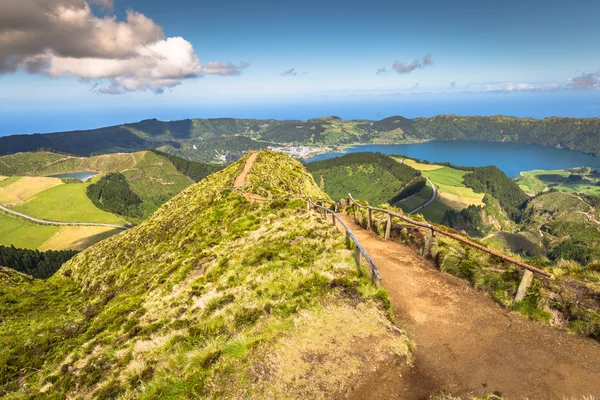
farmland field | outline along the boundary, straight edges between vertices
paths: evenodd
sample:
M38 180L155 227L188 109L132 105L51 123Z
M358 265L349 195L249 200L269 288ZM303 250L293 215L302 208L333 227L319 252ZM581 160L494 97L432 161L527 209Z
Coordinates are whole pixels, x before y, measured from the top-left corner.
M600 180L598 176L591 171L587 170L574 169L572 170L537 170L522 172L520 177L516 178L515 180L522 190L528 194L533 195L550 189L554 189L569 193L583 193L595 195L600 195Z
M60 227L52 226L47 226L35 224L13 216L0 212L0 245L4 245L8 246L13 245L20 248L37 249L58 231Z
M420 211L426 218L434 222L441 222L445 211L449 209L456 210L461 210L471 205L483 205L484 193L475 193L472 189L467 187L462 183L465 174L469 173L468 171L458 170L450 167L419 163L406 158L403 162L412 167L421 171L423 175L430 179L434 183L438 189L438 198L424 209Z
M28 201L35 195L53 187L64 184L59 178L35 177L12 177L1 182L0 183L0 204L14 206Z
M48 189L33 196L29 201L13 208L17 211L37 218L65 222L82 222L105 223L125 225L126 221L113 214L101 210L96 207L86 195L86 189L89 183L77 183L75 184L65 184Z
M82 250L98 242L123 231L115 228L106 227L84 226L63 226L42 244L42 245L37 248L42 251L49 250L58 250L65 249Z
M426 186L419 192L412 195L400 201L396 206L401 208L405 212L409 212L413 210L430 200L433 194L433 190L428 182L427 182Z

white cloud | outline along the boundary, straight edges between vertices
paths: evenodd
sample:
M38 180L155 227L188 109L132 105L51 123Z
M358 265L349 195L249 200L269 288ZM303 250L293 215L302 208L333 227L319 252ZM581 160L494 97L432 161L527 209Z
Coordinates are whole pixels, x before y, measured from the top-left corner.
M212 62L202 65L191 43L180 37L165 38L162 28L143 14L132 11L127 12L125 21L118 21L115 16L96 17L87 0L0 0L0 73L9 73L19 70L56 77L61 76L74 76L87 80L106 80L111 85L97 90L101 93L117 94L125 91L150 90L160 93L166 88L178 86L183 80L208 75L231 76L239 74L250 65L242 61L239 65ZM113 0L89 0L109 12L113 9Z

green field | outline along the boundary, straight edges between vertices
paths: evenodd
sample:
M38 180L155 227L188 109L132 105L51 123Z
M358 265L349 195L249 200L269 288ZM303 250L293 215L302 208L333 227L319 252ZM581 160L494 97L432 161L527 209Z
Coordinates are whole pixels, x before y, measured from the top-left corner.
M86 188L91 183L77 183L57 186L37 194L27 202L13 208L20 212L37 218L65 222L82 222L105 223L124 225L127 222L113 214L105 212L97 208L86 195Z
M19 248L37 249L53 236L61 228L54 226L47 226L35 224L19 218L0 212L0 245L4 245L8 246L13 245Z
M430 200L433 194L433 190L428 182L425 187L421 191L402 200L395 205L400 208L407 213L413 210Z
M420 214L421 214L429 221L437 223L441 223L442 220L446 211L451 209L455 210L454 205L450 204L443 199L438 196L432 203L418 212Z
M600 195L600 180L598 176L588 169L570 169L568 170L537 170L522 172L520 177L515 179L521 189L529 195L534 195L549 189L554 189L569 193L582 193L594 195Z
M469 171L458 170L454 168L436 165L419 163L409 159L405 159L404 163L416 169L421 171L423 175L431 180L438 189L438 196L435 201L420 211L427 219L433 222L441 222L446 210L454 210L459 211L471 205L483 205L484 193L477 193L463 184L464 175L469 173ZM403 210L409 211L417 207L411 207L420 199L416 198L414 200L409 198L409 202L406 206L399 204ZM430 192L427 200L432 196Z

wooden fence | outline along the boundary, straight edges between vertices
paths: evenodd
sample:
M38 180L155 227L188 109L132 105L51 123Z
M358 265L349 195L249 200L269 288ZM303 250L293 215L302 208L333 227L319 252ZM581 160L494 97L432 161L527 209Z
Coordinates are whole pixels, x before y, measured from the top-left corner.
M365 249L360 243L352 231L339 217L335 211L316 203L309 197L307 206L309 210L312 208L322 212L325 218L327 218L327 214L331 214L331 220L333 225L336 226L336 221L340 223L345 230L346 236L346 241L351 240L355 245L355 261L359 270L361 265L361 255L364 257L371 270L371 279L374 284L376 284L382 280L382 278L375 264ZM337 211L337 202L334 207Z
M372 225L372 214L374 211L383 213L387 215L386 227L384 236L386 240L389 239L394 217L418 227L428 229L428 234L423 251L423 255L429 254L436 233L446 236L472 247L523 268L525 270L513 301L518 302L524 299L528 289L531 284L535 273L545 277L553 276L547 272L516 259L490 249L472 241L464 237L441 229L431 224L414 220L404 215L389 210L368 206L360 205L349 193L349 198L350 204L354 204L358 209L362 208L367 210L367 229L370 229ZM357 216L355 212L355 220L357 220Z

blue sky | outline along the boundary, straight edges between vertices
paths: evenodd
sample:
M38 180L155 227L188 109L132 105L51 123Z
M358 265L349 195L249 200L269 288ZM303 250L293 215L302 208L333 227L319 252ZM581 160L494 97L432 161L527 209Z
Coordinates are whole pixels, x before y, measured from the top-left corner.
M305 1L301 2L259 1L200 2L189 0L162 1L144 0L49 0L54 4L89 10L80 17L100 22L112 17L131 28L138 41L104 44L102 35L109 38L116 32L110 24L97 32L82 30L68 37L82 37L82 43L58 42L64 26L57 26L44 33L44 49L24 55L17 43L0 55L0 105L5 111L34 110L68 115L70 110L117 109L143 107L149 110L186 108L193 112L195 105L214 114L227 113L239 114L243 105L261 106L277 105L278 113L293 116L294 105L315 105L314 115L323 115L318 104L338 102L340 112L350 97L374 113L373 104L390 103L390 94L409 104L412 95L426 96L434 105L446 101L449 113L476 114L512 113L540 117L548 115L581 116L600 116L600 49L597 39L600 35L600 1L571 1L374 1L355 3L344 1ZM181 54L181 73L177 77L158 61L145 66L144 74L139 73L140 68L123 60L148 59L141 49L133 56L123 52L138 45L140 49L153 41L164 42L169 55ZM35 16L35 12L20 13L2 7L23 7L36 0L8 0L0 9L0 40L2 44L2 25ZM151 21L143 33L126 18L129 9ZM97 59L108 59L119 67L92 72L89 65L97 65ZM553 106L541 107L534 103L551 97ZM183 38L177 52L170 38ZM420 100L422 116L427 114L427 101ZM510 98L525 108L513 111ZM34 61L43 56L44 68L31 60L35 55ZM25 132L12 124L3 128ZM484 103L487 107L479 109L473 105ZM416 61L417 68L404 68ZM393 112L393 104L389 105L384 111ZM435 106L435 110L444 113L444 107ZM287 112L280 111L283 104L289 107ZM431 64L422 61L429 54ZM91 53L90 48L106 48ZM456 109L463 102L471 105ZM534 92L545 93L536 99Z

